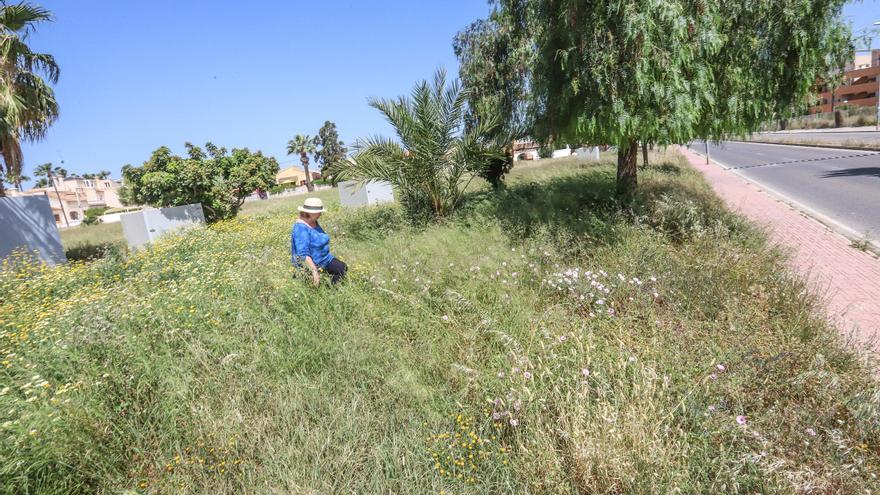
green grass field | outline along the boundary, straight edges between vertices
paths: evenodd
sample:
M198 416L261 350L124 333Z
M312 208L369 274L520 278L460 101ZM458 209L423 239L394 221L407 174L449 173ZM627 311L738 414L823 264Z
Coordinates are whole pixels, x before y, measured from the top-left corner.
M0 273L0 493L426 493L847 494L880 492L880 392L871 370L875 364L845 343L823 318L814 296L784 268L784 255L768 248L763 235L724 207L698 175L671 152L640 172L641 190L634 202L622 206L613 199L614 166L567 159L515 168L506 189L495 194L480 186L473 190L464 209L444 224L414 230L393 205L345 211L332 202L322 221L336 252L351 268L349 281L337 288L313 286L292 274L289 261L289 230L299 199L264 203L240 218L171 237L145 252L56 268L10 263Z

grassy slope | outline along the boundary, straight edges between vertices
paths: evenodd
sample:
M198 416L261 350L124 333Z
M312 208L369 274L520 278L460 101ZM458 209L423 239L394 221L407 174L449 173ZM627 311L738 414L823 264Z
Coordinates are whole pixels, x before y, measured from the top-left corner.
M338 254L352 267L351 279L343 287L315 289L290 277L288 243L295 201L283 202L268 217L257 214L184 235L124 260L113 259L22 275L0 273L0 357L5 368L0 377L0 492L29 492L270 493L673 493L869 493L878 491L880 393L865 364L843 348L835 332L817 317L813 299L783 268L780 255L765 248L762 236L725 211L700 178L669 155L666 163L642 172L642 197L624 212L611 199L613 166L586 166L570 160L519 168L503 193L475 192L465 212L447 224L417 231L404 227L399 211L389 207L347 212L334 208L323 218Z
M81 225L71 228L60 229L60 237L69 260L78 261L103 257L107 249L114 245L124 250L126 245L121 223L104 223L93 225ZM294 196L285 198L246 202L239 213L244 216L268 214L278 210L288 208L292 204L300 204L304 196ZM313 194L326 200L335 196L336 191L324 190Z

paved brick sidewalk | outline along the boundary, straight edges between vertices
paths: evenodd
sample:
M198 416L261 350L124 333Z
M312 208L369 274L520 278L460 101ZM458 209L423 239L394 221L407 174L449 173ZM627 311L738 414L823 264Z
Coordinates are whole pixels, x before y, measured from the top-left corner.
M880 336L880 261L871 255L850 246L850 241L819 222L794 209L740 176L715 164L707 165L704 157L684 148L680 148L691 165L701 172L719 196L733 209L767 228L771 235L771 241L789 249L794 269L809 280L814 289L824 296L829 315L841 331L847 334L851 332L862 341L874 343L875 350L880 348L877 340Z

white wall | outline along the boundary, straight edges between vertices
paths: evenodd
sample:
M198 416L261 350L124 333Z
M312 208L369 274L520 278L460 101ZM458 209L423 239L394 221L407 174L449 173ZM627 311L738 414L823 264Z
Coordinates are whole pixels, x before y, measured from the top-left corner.
M44 196L21 196L0 198L0 258L7 258L13 251L22 250L33 252L40 260L51 265L67 262L48 198Z
M126 240L130 248L137 249L155 241L165 234L186 228L205 224L203 209L200 203L159 209L151 208L132 213L121 214L120 218Z
M383 181L371 181L361 186L357 181L342 181L338 185L341 206L362 206L387 202L394 201L393 188L391 184Z

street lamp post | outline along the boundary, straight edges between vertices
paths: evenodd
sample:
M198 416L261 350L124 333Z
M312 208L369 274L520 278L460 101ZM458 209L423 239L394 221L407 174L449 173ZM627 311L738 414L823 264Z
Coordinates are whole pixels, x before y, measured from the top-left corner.
M57 188L57 184L55 182L51 168L47 174L49 181L52 182L54 190L55 190L59 203L66 226L69 227L69 223L60 194Z

